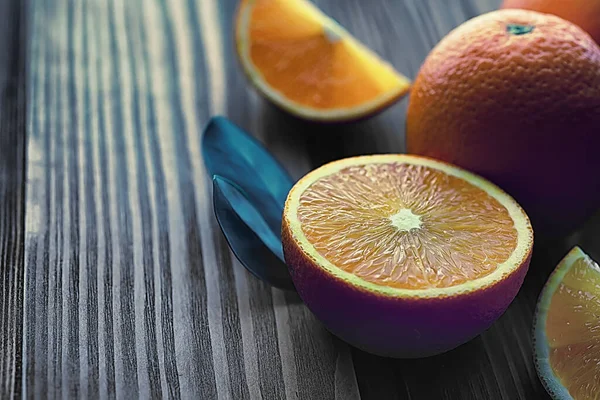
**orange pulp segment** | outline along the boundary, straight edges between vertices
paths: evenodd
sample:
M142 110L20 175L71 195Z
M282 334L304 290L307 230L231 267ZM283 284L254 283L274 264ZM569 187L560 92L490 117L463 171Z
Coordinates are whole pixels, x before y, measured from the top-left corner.
M237 31L238 49L244 68L256 85L272 100L297 115L315 119L332 120L356 118L389 104L406 94L410 85L408 80L357 41L347 32L309 2L304 0L243 0L240 8Z
M305 238L321 257L336 267L364 281L380 286L412 290L457 287L493 274L500 266L506 268L514 254L522 251L532 234L526 215L510 197L488 182L453 166L414 156L370 156L347 160L345 166L335 163L332 170L305 184L302 194L298 195L297 218Z
M547 343L549 347L549 362L553 372L574 399L600 399L600 266L582 253L577 257L556 288L550 300L545 327L546 331Z

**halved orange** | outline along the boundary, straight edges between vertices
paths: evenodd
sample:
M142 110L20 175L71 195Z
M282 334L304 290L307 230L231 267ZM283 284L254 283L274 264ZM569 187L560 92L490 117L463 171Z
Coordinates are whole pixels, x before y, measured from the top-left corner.
M559 264L545 285L538 303L534 331L534 337L537 371L549 394L556 399L600 399L600 267L578 247L574 247Z
M282 234L285 259L301 298L332 332L359 348L381 355L403 357L431 355L451 349L478 335L503 313L518 292L529 264L533 241L533 232L527 215L512 198L490 182L457 167L427 158L405 155L377 155L350 158L328 164L310 173L300 180L289 193L284 212Z
M393 103L408 92L410 84L409 80L354 38L338 24L307 0L242 0L238 12L236 27L237 51L245 72L261 93L278 106L299 117L319 121L346 121L360 118L374 113Z

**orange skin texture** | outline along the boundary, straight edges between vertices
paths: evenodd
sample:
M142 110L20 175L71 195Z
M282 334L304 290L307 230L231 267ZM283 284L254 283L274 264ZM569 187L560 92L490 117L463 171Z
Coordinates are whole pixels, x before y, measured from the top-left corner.
M505 0L502 5L502 9L524 9L553 14L574 23L579 26L591 35L597 43L600 43L600 1L596 0Z
M548 236L563 234L579 225L600 205L600 157L596 154L600 147L600 48L580 27L555 16L522 10L499 10L474 18L449 33L432 51L424 62L414 83L407 114L407 152L431 157L452 163L483 176L500 186L519 202L531 219L536 232ZM507 32L508 23L534 27L531 32L519 35Z
M451 297L422 299L406 297L390 297L355 286L335 276L319 266L295 243L287 221L285 217L282 226L282 240L285 259L295 286L302 300L330 332L357 348L380 356L396 358L413 358L431 356L448 351L472 339L484 331L503 314L518 292L522 284L530 263L531 251L521 265L502 280L488 287Z

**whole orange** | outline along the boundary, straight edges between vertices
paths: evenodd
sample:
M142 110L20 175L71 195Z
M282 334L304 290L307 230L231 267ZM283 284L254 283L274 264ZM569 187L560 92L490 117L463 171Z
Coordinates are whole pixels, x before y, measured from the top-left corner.
M581 28L556 16L523 10L498 10L471 19L448 34L431 52L420 69L411 94L407 117L407 152L440 159L460 166L490 179L516 198L528 213L538 233L553 234L565 233L584 221L600 204L600 48Z
M600 43L600 1L596 0L505 0L502 5L502 8L509 8L526 9L540 12L553 14L572 22L578 25L590 34L594 38L596 42Z

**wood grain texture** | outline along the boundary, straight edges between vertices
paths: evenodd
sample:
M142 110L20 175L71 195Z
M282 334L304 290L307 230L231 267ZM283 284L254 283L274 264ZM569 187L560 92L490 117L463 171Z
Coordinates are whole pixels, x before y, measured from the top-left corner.
M22 328L24 272L23 268L24 220L24 211L25 145L26 141L25 128L26 95L25 90L25 65L26 47L24 47L26 28L24 20L23 4L18 1L0 1L0 201L0 274L2 282L0 290L0 398L10 398L18 392L21 386L21 372L20 363L23 333Z
M212 214L210 188L200 152L200 132L212 115L225 115L257 136L296 177L328 161L351 155L403 151L406 100L369 121L332 127L300 121L272 107L248 86L235 57L232 21L238 0L31 0L27 9L28 33L28 59L27 91L28 129L25 257L25 276L7 266L19 265L22 168L24 153L16 133L0 137L15 148L0 165L0 195L10 200L0 203L0 238L12 251L0 251L0 267L13 284L2 288L2 331L12 335L1 344L11 357L4 357L2 388L15 388L27 398L355 399L537 399L546 396L533 369L530 338L532 316L539 289L569 243L537 245L532 269L517 300L497 323L480 337L446 355L420 360L387 360L356 351L327 333L295 294L270 288L249 275L231 254ZM464 20L497 7L497 0L376 0L370 5L359 0L320 0L315 2L408 76L414 77L426 54L441 37ZM18 291L24 293L23 333L20 329ZM592 227L572 239L590 243ZM13 101L13 113L24 109ZM8 76L20 76L19 67Z

